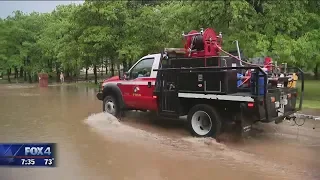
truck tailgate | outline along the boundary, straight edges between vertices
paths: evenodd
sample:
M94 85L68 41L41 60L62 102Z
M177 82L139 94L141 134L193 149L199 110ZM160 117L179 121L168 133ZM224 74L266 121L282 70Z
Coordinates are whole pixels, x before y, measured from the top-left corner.
M268 94L267 95L267 101L259 104L258 109L259 107L259 113L260 119L262 122L266 122L282 120L283 118L292 114L296 112L297 110L296 106L297 94L297 89L291 88L280 88L282 89L277 89L269 90ZM266 117L266 112L264 107L264 103L268 104L267 105L268 119Z

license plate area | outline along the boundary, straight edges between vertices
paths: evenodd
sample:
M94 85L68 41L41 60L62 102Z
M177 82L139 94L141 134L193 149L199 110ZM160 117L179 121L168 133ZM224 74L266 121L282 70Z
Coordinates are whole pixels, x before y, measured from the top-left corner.
M282 95L280 98L280 105L287 105L288 103L287 95Z
M278 116L283 116L285 112L285 107L288 103L287 94L281 93L279 101L279 106L277 110L278 112Z

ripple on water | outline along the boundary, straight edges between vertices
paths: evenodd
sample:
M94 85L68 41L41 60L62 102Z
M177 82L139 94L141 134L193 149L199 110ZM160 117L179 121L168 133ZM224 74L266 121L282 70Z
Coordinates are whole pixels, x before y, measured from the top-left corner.
M36 96L40 96L40 94L30 93L21 93L18 95L25 97L31 97Z
M10 89L19 89L32 88L36 87L36 85L6 85L3 87Z

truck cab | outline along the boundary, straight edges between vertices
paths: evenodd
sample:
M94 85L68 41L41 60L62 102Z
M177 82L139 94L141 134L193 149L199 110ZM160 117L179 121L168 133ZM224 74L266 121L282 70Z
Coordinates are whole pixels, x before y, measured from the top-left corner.
M153 71L159 68L161 53L157 54L152 54L145 56L140 59L125 73L124 77L115 76L108 79L104 80L101 87L101 91L97 95L98 99L103 101L103 110L115 116L119 116L121 110L147 110L156 111L158 108L156 99L153 94L155 87L155 83L157 75L157 71Z

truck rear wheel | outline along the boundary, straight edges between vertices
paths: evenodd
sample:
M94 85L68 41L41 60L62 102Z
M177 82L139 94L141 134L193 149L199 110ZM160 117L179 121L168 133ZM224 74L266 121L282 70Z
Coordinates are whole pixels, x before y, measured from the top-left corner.
M118 118L120 114L120 109L117 99L112 96L106 96L103 101L103 112L106 112Z
M215 109L211 106L204 104L199 104L192 107L187 116L189 128L192 134L193 135L199 137L214 137L214 138L220 133L221 127L221 121L218 114Z

